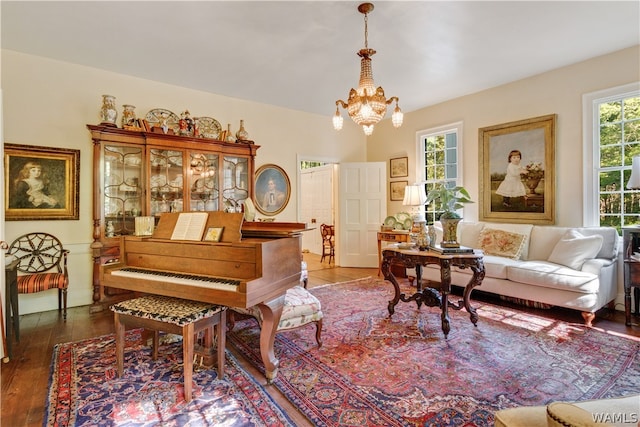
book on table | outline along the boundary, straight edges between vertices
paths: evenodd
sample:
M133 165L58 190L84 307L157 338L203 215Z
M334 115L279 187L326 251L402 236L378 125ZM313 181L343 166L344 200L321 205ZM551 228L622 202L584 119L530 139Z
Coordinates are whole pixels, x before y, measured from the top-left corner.
M474 249L469 247L464 246L454 247L453 248L447 247L443 247L438 244L434 246L429 246L429 250L443 254L465 254L474 253Z

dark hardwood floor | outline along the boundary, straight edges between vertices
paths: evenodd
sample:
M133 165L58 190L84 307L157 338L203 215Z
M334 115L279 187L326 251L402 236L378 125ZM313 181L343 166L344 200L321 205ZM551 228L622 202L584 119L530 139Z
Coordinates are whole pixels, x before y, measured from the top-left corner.
M20 316L20 343L14 343L12 359L0 367L1 387L0 411L1 415L0 425L13 427L26 426L42 426L52 351L53 346L58 343L67 342L113 333L113 314L108 310L90 314L88 306L69 308L67 321L63 322L57 311L51 311ZM343 282L363 277L377 275L377 269L369 268L344 268L329 266L326 260L322 265L319 261L321 257L311 254L304 254L309 270L309 288L329 283ZM634 337L640 337L640 328L637 317L633 318L634 325L627 327L624 323L623 307L616 307L620 311L610 312L605 310L595 319L594 328ZM312 424L272 386L266 387L275 399L287 412L298 426L309 426ZM545 310L519 308L546 316L573 322L581 322L580 314L574 311L557 309ZM233 352L241 364L265 386L266 381L242 356ZM474 298L485 299L482 295L474 293Z

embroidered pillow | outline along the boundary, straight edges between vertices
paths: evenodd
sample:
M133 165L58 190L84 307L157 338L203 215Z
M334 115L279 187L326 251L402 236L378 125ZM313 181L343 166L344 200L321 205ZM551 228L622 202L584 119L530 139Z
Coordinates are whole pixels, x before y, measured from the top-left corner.
M585 261L596 257L602 247L603 239L602 235L597 235L585 236L575 230L572 229L567 231L564 235L558 242L549 256L548 261L557 264L563 265L576 270L580 270Z
M478 246L485 254L489 255L500 256L515 259L519 259L527 236L523 234L516 233L495 229L485 227L480 233Z

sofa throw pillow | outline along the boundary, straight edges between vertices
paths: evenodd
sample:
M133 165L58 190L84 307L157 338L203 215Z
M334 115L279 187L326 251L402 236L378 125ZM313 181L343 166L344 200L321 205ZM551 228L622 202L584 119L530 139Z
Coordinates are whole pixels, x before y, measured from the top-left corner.
M557 264L563 265L576 270L580 270L585 261L596 257L600 250L603 242L603 237L599 235L585 236L575 230L572 229L567 231L561 239L557 243L549 256L548 261Z
M519 259L527 236L523 234L485 227L479 234L479 239L478 246L485 254L515 259Z

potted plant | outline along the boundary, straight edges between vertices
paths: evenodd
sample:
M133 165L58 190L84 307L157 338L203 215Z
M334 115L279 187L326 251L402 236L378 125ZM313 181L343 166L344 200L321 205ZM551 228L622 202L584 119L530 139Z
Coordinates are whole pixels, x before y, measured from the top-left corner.
M467 190L462 186L447 187L444 182L436 184L434 188L427 194L426 204L434 203L434 210L441 213L439 218L443 227L443 240L440 247L447 248L457 248L461 245L457 241L457 226L461 218L457 211L462 208L465 203L473 203Z

